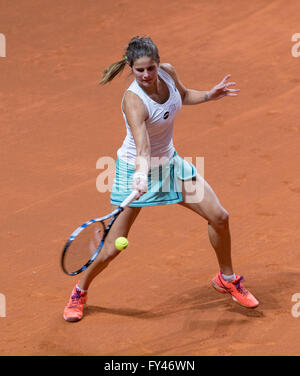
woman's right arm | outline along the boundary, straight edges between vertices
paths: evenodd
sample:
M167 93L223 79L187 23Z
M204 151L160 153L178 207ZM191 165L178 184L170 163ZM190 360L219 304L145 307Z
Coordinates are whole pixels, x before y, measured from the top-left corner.
M133 179L133 189L137 189L139 192L139 197L147 191L148 186L147 181L148 173L150 169L150 161L151 149L149 137L145 122L148 116L148 114L144 104L140 98L134 93L130 91L127 91L124 98L122 107L135 142L136 148L136 154L135 171Z

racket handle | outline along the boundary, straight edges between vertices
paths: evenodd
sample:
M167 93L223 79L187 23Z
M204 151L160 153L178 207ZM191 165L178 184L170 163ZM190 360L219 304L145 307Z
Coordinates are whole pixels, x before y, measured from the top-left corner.
M136 197L138 193L138 191L137 190L133 190L131 194L120 204L120 207L124 208L130 204Z

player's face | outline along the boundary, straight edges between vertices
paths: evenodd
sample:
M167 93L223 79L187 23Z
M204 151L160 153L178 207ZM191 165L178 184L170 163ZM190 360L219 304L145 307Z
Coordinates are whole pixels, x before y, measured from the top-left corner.
M139 85L144 86L142 87L148 88L150 87L156 82L158 74L158 66L157 62L150 57L146 56L136 59L132 67L132 71Z

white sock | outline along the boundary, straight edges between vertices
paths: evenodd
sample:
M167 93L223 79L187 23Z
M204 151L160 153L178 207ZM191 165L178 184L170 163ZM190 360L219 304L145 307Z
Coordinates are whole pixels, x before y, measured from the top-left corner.
M87 293L87 290L84 290L78 287L78 285L76 285L76 289L77 289L82 292L85 293Z
M226 282L231 282L235 280L236 278L236 277L235 273L231 275L224 275L221 271L222 277Z

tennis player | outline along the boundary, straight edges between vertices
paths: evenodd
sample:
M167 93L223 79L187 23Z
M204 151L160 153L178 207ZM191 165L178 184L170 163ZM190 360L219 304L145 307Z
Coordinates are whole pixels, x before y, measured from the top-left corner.
M224 209L210 185L201 177L194 166L186 161L177 154L173 144L173 122L182 105L194 105L227 97L237 96L238 89L231 88L236 82L228 82L229 74L221 82L208 91L199 91L186 88L180 80L173 66L165 63L161 65L158 49L149 37L134 37L128 44L123 59L107 68L104 72L100 83L106 84L116 76L128 65L135 79L124 94L121 107L127 131L126 138L117 153L116 174L111 195L111 203L114 207L119 205L130 193L134 189L138 190L138 197L119 216L109 232L103 248L98 257L86 271L83 277L75 286L64 312L64 318L68 321L79 321L83 316L83 309L87 299L88 288L96 276L103 271L120 252L115 248L115 239L121 236L127 237L130 230L142 207L157 205L165 205L177 203L197 213L207 221L209 238L216 254L220 270L212 281L212 285L218 292L230 294L235 301L245 307L254 308L260 303L242 284L242 277L236 274L233 269L231 255L231 241L228 212ZM193 181L193 191L188 185ZM178 182L182 183L178 190Z

